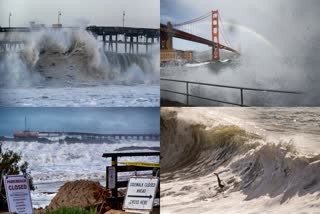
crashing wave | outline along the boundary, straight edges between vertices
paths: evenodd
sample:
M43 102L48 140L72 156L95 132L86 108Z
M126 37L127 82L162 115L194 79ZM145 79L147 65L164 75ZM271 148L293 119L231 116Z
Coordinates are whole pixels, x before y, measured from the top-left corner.
M123 54L105 52L101 43L95 39L93 35L84 30L78 30L67 29L63 30L45 30L29 33L26 39L26 43L21 52L17 53L9 52L0 57L0 71L2 78L0 81L0 86L5 87L18 87L31 86L42 83L45 81L52 85L76 85L77 82L92 82L96 83L100 81L126 81L136 83L148 83L156 81L158 75L157 60L157 56L154 57L122 53ZM132 76L125 73L134 73Z
M287 202L296 195L302 196L319 192L320 188L320 155L303 155L298 152L292 144L284 142L275 143L265 142L264 139L257 135L249 133L237 126L231 125L218 125L210 128L203 124L188 120L179 117L176 111L162 110L161 115L161 167L163 172L161 180L165 183L184 181L191 179L204 179L211 174L214 179L213 173L219 173L226 183L225 194L236 192L242 192L245 196L245 200L249 200L256 199L262 196L278 197L280 204ZM204 200L203 195L199 192L199 198ZM211 195L207 197L219 197L217 193L213 196ZM170 193L163 192L163 196ZM217 187L216 192L220 190ZM178 194L187 194L179 192Z

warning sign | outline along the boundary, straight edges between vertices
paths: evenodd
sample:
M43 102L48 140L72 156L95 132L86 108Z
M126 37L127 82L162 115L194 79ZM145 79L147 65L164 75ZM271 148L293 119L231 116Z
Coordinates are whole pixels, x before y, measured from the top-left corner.
M129 181L123 209L126 210L138 210L151 211L153 207L153 203L155 196L156 190L158 186L159 178L151 177L153 178L137 177L132 177Z
M7 176L4 176L4 181L7 199L9 210L10 212L14 212L20 214L32 214L33 212L32 204L31 200L29 184L29 180L27 176L21 175L11 175Z

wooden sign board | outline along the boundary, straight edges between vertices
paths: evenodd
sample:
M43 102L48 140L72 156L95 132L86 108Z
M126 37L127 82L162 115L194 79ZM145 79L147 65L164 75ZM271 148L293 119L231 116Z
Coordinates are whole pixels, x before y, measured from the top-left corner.
M157 177L150 177L152 178L144 177L131 177L128 184L128 187L123 207L124 210L133 211L146 211L150 212L153 208L153 204L157 188L158 188L159 178Z
M29 182L29 178L27 176L21 175L9 175L3 177L5 187L8 205L9 211L12 212L19 214L32 214L33 210L30 192Z

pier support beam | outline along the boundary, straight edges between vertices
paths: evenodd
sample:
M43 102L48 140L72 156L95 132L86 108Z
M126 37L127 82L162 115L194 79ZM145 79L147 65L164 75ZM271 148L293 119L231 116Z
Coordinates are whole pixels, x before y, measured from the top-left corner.
M113 35L109 35L109 48L108 46L109 51L112 51L113 53L113 42L112 38L113 40Z
M124 35L125 49L125 53L127 53L127 39L126 35Z
M106 35L104 35L102 36L103 42L103 49L105 52L106 48Z
M148 54L148 37L146 35L145 39L146 37L146 54Z
M129 53L134 53L134 47L133 40L133 36L130 36L129 50Z
M139 37L137 35L136 40L136 52L138 55L139 49Z
M116 53L118 53L118 35L116 33Z

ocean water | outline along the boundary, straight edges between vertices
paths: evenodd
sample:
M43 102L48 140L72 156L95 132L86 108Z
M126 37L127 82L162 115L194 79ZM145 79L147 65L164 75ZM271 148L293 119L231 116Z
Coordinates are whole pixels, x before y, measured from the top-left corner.
M104 86L84 87L78 88L74 87L62 88L26 88L4 89L0 89L0 106L30 106L37 107L35 106L48 107L58 107L62 106L67 107L95 107L99 106L126 107L156 107L160 105L160 90L158 85L139 84L137 85L112 85Z
M216 117L226 122L237 125L255 133L265 138L266 141L271 142L289 142L295 145L299 152L310 154L314 153L319 155L320 151L320 107L290 107L292 108L280 107L276 108L272 107L270 108L217 108L213 111L208 113L209 116ZM222 114L219 117L218 114Z
M0 54L0 106L97 106L101 107L138 106L144 107L159 106L159 50L158 46L148 53L134 54L109 52L105 50L102 43L91 34L84 30L78 30L64 29L60 31L53 31L48 29L37 32L32 32L24 36L26 43L22 49L18 51L11 51ZM14 34L8 34L7 37L14 41L18 35Z
M249 206L252 213L283 213L287 212L294 213L298 210L302 213L317 213L319 209L320 178L319 119L320 108L190 108L161 108L163 121L161 135L162 142L161 149L162 158L161 162L162 172L161 210L165 213L209 213L218 212L223 209L225 213L247 213ZM226 142L221 142L231 134L227 132L220 126L232 126L232 124L252 134L258 135L260 139L249 139L232 144L233 140L241 139L241 134L237 134ZM225 185L223 189L219 188L214 172L218 174Z
M29 142L20 141L22 142L7 141L3 142L3 149L9 149L22 154L22 161L27 161L29 164L29 170L33 178L36 190L31 192L32 201L34 207L44 207L48 205L60 186L69 181L84 179L98 181L105 187L105 182L106 166L111 166L111 159L104 158L102 157L103 153L114 152L118 149L124 147L136 146L143 147L139 150L128 149L126 152L147 151L155 151L148 148L149 147L160 147L160 141L123 140L117 140L113 142L99 143L51 143ZM126 161L141 161L159 163L159 158L155 157L140 157L136 158L130 157L124 157L119 160ZM124 175L123 179L125 179L126 175Z

